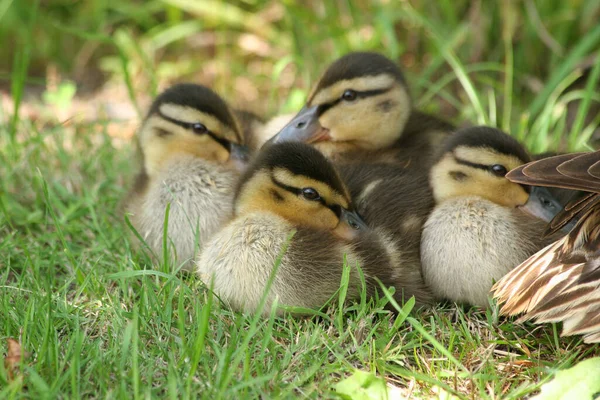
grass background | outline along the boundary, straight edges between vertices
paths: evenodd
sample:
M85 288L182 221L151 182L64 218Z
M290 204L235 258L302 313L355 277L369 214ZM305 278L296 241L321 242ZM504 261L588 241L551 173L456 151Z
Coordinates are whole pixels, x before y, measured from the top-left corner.
M421 397L435 396L442 390L462 398L518 398L535 391L559 369L600 353L600 346L583 345L579 338L558 338L559 326L518 325L498 319L494 311L481 312L451 305L394 319L382 310L385 302L333 305L314 318L265 319L235 314L213 301L196 277L170 273L176 266L152 266L144 255L132 253L117 205L133 172L131 136L152 96L174 81L189 80L210 85L233 103L267 115L297 110L327 63L350 50L373 49L397 59L407 73L416 105L460 124L484 123L500 127L522 140L531 151L588 149L600 120L593 112L600 99L597 88L600 71L600 4L596 1L549 2L532 0L495 2L479 1L287 1L81 0L0 0L0 221L0 340L19 337L24 350L31 352L18 379L10 382L0 362L0 398L151 398L336 397L334 386L356 368L378 374L406 395Z

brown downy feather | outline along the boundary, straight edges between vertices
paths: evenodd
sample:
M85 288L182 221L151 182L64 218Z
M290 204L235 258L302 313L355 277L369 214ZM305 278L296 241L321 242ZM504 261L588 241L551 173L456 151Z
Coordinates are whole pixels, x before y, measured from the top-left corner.
M553 220L549 230L556 231L572 219L578 217L579 221L567 236L545 248L527 260L495 284L492 290L499 303L504 303L500 313L510 315L524 313L520 321L534 319L537 323L550 322L563 322L563 335L583 335L585 343L600 342L600 178L590 172L600 172L600 152L588 153L563 155L537 161L518 168L507 175L507 179L524 184L550 186L593 192L588 195L573 201Z

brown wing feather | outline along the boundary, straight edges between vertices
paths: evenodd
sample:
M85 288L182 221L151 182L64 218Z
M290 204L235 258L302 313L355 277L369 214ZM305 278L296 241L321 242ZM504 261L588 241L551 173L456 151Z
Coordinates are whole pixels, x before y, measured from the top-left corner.
M549 227L549 232L555 232L574 217L579 217L579 221L567 236L547 247L531 257L496 283L492 289L494 296L502 306L501 313L510 315L525 313L518 321L533 320L538 323L549 322L563 322L563 335L581 334L587 343L600 342L600 193L600 152L563 155L533 162L510 172L506 177L510 180L528 185L551 186L593 192L567 204L564 210L555 217Z
M560 230L574 218L583 213L583 211L590 208L600 200L597 194L593 193L589 193L568 203L563 210L559 211L550 223L549 223L544 235L545 236L552 234Z
M537 185L554 186L560 186L560 187L593 192L600 192L600 181L594 178L590 179L582 179L576 178L562 174L558 169L562 164L557 166L552 164L543 164L544 159L526 165L523 169L523 174L534 181L543 180L544 184L540 183Z
M581 218L569 234L531 257L496 283L492 289L494 296L502 306L501 313L510 315L525 313L518 321L534 320L538 323L549 322L563 322L563 335L582 334L586 342L594 342L600 340L600 260L600 196L596 195L586 202L585 208L580 211Z
M588 168L588 173L593 176L600 179L600 161L599 161L595 163Z
M585 174L586 179L582 179L577 177L566 175L560 172L560 169L572 170L567 167L561 167L562 164L573 162L574 164L576 159L583 157L581 163L586 162L586 170L590 168L600 159L600 151L592 153L577 153L561 155L535 161L524 165L514 170L509 172L506 176L509 180L524 184L538 186L549 186L562 188L595 192L600 192L600 181L593 175L589 174ZM580 174L576 176L584 176Z
M594 164L600 160L600 152L592 152L588 153L585 153L562 163L555 168L562 174L569 177L597 182L600 183L600 179L589 174L588 169Z

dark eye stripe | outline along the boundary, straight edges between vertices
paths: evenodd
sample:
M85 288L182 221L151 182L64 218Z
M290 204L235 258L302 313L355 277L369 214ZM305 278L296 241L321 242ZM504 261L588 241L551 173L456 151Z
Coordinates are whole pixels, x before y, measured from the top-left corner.
M335 205L329 206L328 207L337 217L339 220L341 217L342 208L340 205L336 204Z
M458 164L467 166L487 171L493 173L493 172L490 165L488 165L476 163L471 162L460 158L455 155L453 155L453 156L455 160Z
M355 91L357 95L355 100L383 94L391 90L392 86L387 88L377 89L372 90L360 91ZM320 112L319 114L322 114L339 103L343 101L341 97L329 103L325 103L319 106Z
M205 133L227 150L227 151L231 152L231 142L223 138L217 136L211 131L207 129ZM165 120L182 127L188 130L193 130L194 123L189 123L177 120L165 115L159 111L159 115Z
M338 219L341 218L342 209L342 205L336 204L330 205L326 203L323 197L315 201L317 201L325 207L329 208L336 216ZM293 193L297 195L301 195L303 190L290 186L278 181L277 179L272 176L271 177L272 182L277 186L289 192Z
M275 177L271 176L271 179L274 184L283 189L296 195L302 195L302 189L290 186L283 183L277 180ZM321 203L324 206L329 207L322 196L319 199L314 201Z

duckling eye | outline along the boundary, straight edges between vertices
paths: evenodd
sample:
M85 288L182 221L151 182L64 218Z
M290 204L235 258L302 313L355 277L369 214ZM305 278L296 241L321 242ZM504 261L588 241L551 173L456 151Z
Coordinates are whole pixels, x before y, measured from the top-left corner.
M342 95L342 99L346 101L352 101L356 99L357 97L357 93L355 90L349 89L347 91L346 89Z
M192 124L192 130L197 134L203 134L207 133L208 130L205 125L204 125L200 123L196 123Z
M304 198L308 200L315 201L320 199L320 195L319 194L315 189L309 187L307 188L303 188L301 193Z
M493 174L499 177L504 177L507 173L508 172L506 168L502 165L498 164L494 164L496 165L492 165L490 169Z

